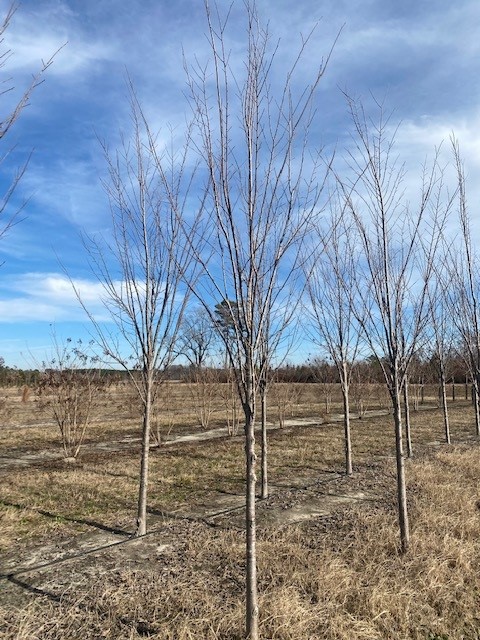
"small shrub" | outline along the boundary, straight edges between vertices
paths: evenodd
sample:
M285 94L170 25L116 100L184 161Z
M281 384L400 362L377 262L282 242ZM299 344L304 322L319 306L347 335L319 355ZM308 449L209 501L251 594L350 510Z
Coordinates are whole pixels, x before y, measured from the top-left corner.
M43 365L44 370L39 383L39 394L42 408L50 410L54 420L59 427L65 458L76 459L79 453L85 437L86 431L91 419L93 409L103 388L101 377L101 371L98 367L98 357L84 353L80 339L73 347L69 338L66 345L60 348L56 343L56 357Z

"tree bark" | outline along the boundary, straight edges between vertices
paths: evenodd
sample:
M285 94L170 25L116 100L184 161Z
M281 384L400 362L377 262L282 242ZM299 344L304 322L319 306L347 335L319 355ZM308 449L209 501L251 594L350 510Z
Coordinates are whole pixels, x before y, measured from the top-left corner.
M440 366L440 382L441 392L442 408L444 420L444 426L445 440L446 444L451 444L450 431L447 399L446 380L444 366ZM452 385L452 390L454 387Z
M472 399L474 407L475 416L475 420L476 436L479 437L480 435L480 401L479 392L480 382L477 377L473 380L472 389Z
M349 476L353 474L352 459L351 434L350 425L349 393L349 385L347 367L346 363L342 362L342 390L344 414L344 434L345 456L345 465L346 475Z
M396 453L397 487L398 513L402 553L406 553L408 549L410 538L406 491L405 463L404 458L402 434L401 406L400 401L400 391L397 379L395 380L392 392L392 397L395 431Z
M152 381L149 379L146 386L145 393L145 400L143 420L141 460L141 464L139 482L139 494L137 510L137 517L135 537L139 537L145 535L147 530L147 498L148 484L149 462L150 438L151 415L152 401Z
M253 383L247 383L247 402L245 406L245 445L246 467L246 592L246 639L251 640L258 640L258 626L259 614L257 580L256 550L256 462L254 424L255 426L255 404L253 388Z
M404 404L405 424L405 430L407 449L407 454L408 458L413 458L413 451L411 435L410 411L409 402L409 395L408 380L406 376L403 389Z
M267 419L267 386L266 381L262 381L260 385L261 405L261 498L264 499L268 498L269 493L268 480L268 452L267 431L267 427L266 423Z

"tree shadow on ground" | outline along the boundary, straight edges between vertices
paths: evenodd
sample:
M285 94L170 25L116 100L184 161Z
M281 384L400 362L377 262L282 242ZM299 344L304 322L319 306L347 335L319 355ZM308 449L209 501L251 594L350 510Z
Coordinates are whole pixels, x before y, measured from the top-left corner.
M18 578L11 574L12 575L2 576L11 583L20 588L32 594L48 598L50 601L58 603L60 602L61 598L60 596L41 588L35 586L24 580Z
M3 500L1 500L0 504L22 510L32 511L51 519L58 520L62 520L78 524L82 524L113 534L126 536L130 537L131 533L122 529L112 527L96 521L83 518L78 518L62 514L58 514L42 509L19 504Z

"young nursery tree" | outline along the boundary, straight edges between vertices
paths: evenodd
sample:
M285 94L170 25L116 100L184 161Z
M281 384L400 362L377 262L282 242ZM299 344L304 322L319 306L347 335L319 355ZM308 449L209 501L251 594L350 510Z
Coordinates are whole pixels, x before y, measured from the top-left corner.
M196 145L208 179L208 218L201 222L206 244L199 245L188 227L188 232L202 271L195 292L215 319L211 301L223 301L233 325L232 338L223 341L233 368L245 419L246 494L246 636L252 640L258 639L258 600L257 589L255 504L257 473L256 463L255 426L259 385L272 354L265 357L265 336L280 335L286 331L285 314L269 315L284 304L289 285L299 267L299 251L313 213L317 208L323 180L317 159L318 154L309 143L309 132L315 116L314 98L327 64L321 61L310 83L302 78L301 63L313 34L304 39L290 69L284 75L277 67L277 45L272 42L267 28L262 25L255 1L245 1L246 43L243 65L229 55L228 30L232 25L219 11L217 5L205 2L212 67L199 63L187 69L191 100L196 126ZM279 341L269 339L268 350L275 348ZM210 261L205 258L205 246L209 249ZM234 32L239 33L240 27L236 22Z
M450 428L447 397L447 380L451 366L452 355L454 351L455 338L456 334L454 317L455 315L449 307L449 295L448 291L451 284L451 263L448 249L442 252L436 262L434 273L428 288L428 297L430 318L429 325L430 349L433 364L438 376L442 409L444 422L444 433L446 445L451 443Z
M192 263L191 248L182 232L182 214L188 189L185 185L185 152L174 155L158 147L155 138L148 125L134 91L130 84L132 131L131 139L125 139L122 148L111 154L104 144L104 150L109 170L109 179L104 185L110 201L111 213L111 228L109 237L86 238L85 243L93 272L104 288L104 304L114 324L114 330L108 330L108 324L101 324L82 302L96 331L97 339L107 358L120 364L129 374L142 405L142 441L136 535L145 535L147 528L147 493L152 407L168 366L176 355L176 343L188 297L189 289L183 286L183 280Z
M399 164L394 148L396 128L392 126L381 105L377 104L379 118L374 122L367 117L362 106L349 99L350 110L355 132L354 147L349 154L350 182L340 179L346 203L355 222L362 252L358 264L364 264L363 269L357 269L356 287L358 295L356 316L361 326L365 340L381 365L392 403L395 434L399 525L402 551L407 552L410 536L407 503L401 409L401 397L408 369L428 320L427 287L433 270L435 256L448 206L442 206L443 180L436 156L431 169L423 168L419 201L415 209L406 198L404 192L405 167Z
M79 454L85 438L86 432L91 420L93 410L98 402L104 383L101 376L100 362L98 356L91 351L92 344L84 345L81 340L74 343L68 338L63 345L54 337L54 353L50 359L42 363L42 372L38 384L39 393L42 406L50 411L60 432L65 459L75 461Z
M450 311L461 340L461 351L464 357L472 382L476 435L480 437L480 296L479 257L472 241L470 225L470 217L467 203L465 174L458 141L452 137L452 146L458 181L458 210L460 226L460 245L455 252L451 252L450 268L450 283L448 299Z
M319 347L327 352L333 361L337 370L342 390L344 414L344 431L345 469L347 476L353 473L350 425L350 405L349 394L353 368L358 354L360 343L360 322L356 319L354 305L356 264L358 257L354 249L354 222L345 209L345 203L338 199L338 194L334 193L330 199L330 216L315 221L312 234L312 245L314 249L305 263L306 285L309 303L306 307L308 318L306 325L308 334Z

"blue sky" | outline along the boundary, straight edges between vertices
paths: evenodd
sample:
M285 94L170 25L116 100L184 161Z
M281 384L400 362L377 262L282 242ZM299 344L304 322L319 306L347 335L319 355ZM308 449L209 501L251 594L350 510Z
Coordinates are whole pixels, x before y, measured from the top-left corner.
M0 188L3 193L18 165L34 149L28 170L15 195L16 204L28 198L21 221L0 242L0 353L9 365L28 366L34 358L41 360L51 345L52 325L58 337L87 337L89 324L62 270L62 264L79 287L89 308L101 315L101 288L89 272L80 238L81 232L94 233L108 228L108 203L100 182L106 171L98 137L114 148L119 143L119 131L129 130L129 109L125 77L127 69L154 130L182 129L188 113L183 57L207 59L203 0L50 0L24 0L7 31L3 47L12 51L1 76L12 78L13 93L0 96L0 113L3 117L16 94L26 87L32 74L64 43L44 81L9 135L0 141L2 155L14 149L0 167ZM269 21L271 34L281 39L281 54L286 56L298 46L300 33L305 33L321 19L305 65L313 67L326 55L340 28L344 25L318 96L318 123L312 143L341 148L349 144L349 121L341 89L368 102L372 93L395 111L394 118L403 122L398 135L398 149L413 174L453 130L460 141L470 186L469 201L472 206L480 195L480 37L480 3L476 0L460 0L454 4L435 0L294 0L258 0L260 14ZM242 48L242 1L236 1L231 17L232 57ZM220 8L230 6L230 0L217 0Z

